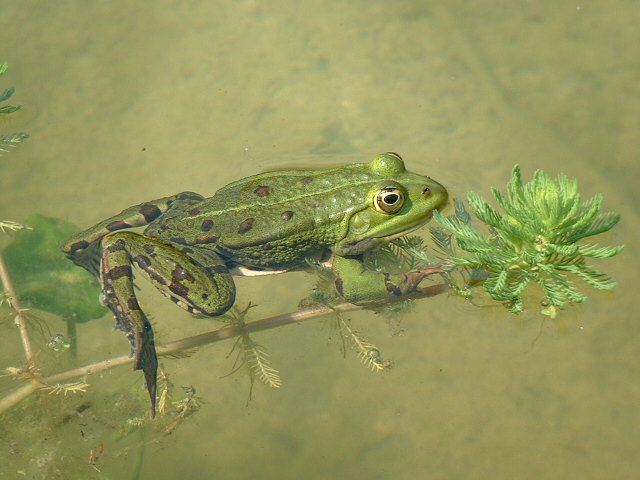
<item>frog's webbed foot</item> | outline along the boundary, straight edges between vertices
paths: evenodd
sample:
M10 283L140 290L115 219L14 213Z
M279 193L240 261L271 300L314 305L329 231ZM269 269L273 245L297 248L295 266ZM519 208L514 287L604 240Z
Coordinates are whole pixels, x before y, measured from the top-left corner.
M151 403L152 417L155 417L156 406L157 376L158 363L152 326L140 308L137 308L137 313L129 312L127 315L119 311L117 301L105 293L105 301L107 306L113 311L118 311L116 315L116 329L124 332L131 343L131 354L134 358L134 370L143 370L146 387L149 394ZM142 324L142 332L138 331L135 327L141 320Z
M423 279L434 274L445 274L448 272L440 265L428 265L404 274L399 274L393 275L385 274L385 286L389 292L397 296L403 296L415 290Z
M142 369L145 379L146 388L149 394L151 403L152 417L155 417L156 409L157 377L158 363L154 340L154 336L151 324L147 321L144 325L144 329L139 343L134 349L135 360L134 369Z

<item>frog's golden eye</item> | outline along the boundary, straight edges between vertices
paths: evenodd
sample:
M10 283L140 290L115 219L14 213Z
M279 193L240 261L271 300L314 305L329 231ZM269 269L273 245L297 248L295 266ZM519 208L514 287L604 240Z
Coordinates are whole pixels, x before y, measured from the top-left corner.
M398 212L402 207L404 203L404 195L402 191L395 187L387 187L379 191L375 197L374 202L375 209L380 212L388 214L393 214Z

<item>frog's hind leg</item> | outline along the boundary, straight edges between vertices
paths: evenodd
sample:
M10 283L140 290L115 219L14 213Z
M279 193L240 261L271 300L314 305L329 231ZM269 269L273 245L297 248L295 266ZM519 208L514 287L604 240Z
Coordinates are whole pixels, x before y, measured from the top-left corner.
M145 381L151 402L152 416L155 416L156 395L157 387L157 370L158 364L152 327L146 316L139 306L134 290L131 259L126 249L126 245L123 239L113 238L116 234L105 237L103 241L102 259L100 272L103 288L104 301L116 318L116 328L124 332L131 343L135 370L142 369L144 373Z
M235 300L235 286L223 260L212 252L200 251L195 248L186 253L174 245L155 238L144 237L135 232L114 232L104 237L102 243L101 275L105 302L116 318L116 327L125 332L131 343L134 357L134 369L142 369L151 401L153 414L155 414L157 372L157 360L152 327L137 301L134 289L132 265L137 265L154 286L184 309L209 316L221 315L229 309Z
M119 230L147 225L154 221L167 211L176 202L198 203L204 198L200 195L192 192L183 192L178 194L143 203L126 209L120 213L86 230L75 235L67 241L63 247L63 252L76 264L86 269L95 275L99 277L99 262L101 254L99 241L108 234Z

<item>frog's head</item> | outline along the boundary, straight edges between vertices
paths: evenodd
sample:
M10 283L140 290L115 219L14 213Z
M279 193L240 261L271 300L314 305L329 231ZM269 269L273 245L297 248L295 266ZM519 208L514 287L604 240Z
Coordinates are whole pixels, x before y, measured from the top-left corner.
M426 223L431 217L433 212L441 208L446 204L448 196L446 189L440 184L429 177L406 171L402 158L398 154L390 152L376 156L366 167L371 181L367 185L363 197L365 201L345 219L344 229L345 235L332 248L337 255L358 255L405 234Z

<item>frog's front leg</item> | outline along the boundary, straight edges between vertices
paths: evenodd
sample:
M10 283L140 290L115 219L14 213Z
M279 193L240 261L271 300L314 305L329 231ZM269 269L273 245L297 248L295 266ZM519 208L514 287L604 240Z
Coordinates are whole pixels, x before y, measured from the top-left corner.
M153 416L155 412L157 371L157 360L152 327L138 303L134 290L132 266L137 265L152 284L181 307L193 313L201 313L208 316L221 315L231 307L235 298L235 286L223 260L213 253L195 249L188 255L171 244L132 232L117 232L105 236L102 240L101 283L106 304L115 315L117 328L125 332L131 343L134 357L134 369L142 369L151 401Z
M348 302L360 305L367 304L382 303L388 300L395 300L414 292L416 288L425 277L437 273L446 273L440 266L430 266L403 274L389 274L365 269L361 261L354 258L342 257L335 255L332 267L335 279L334 283L337 293Z

